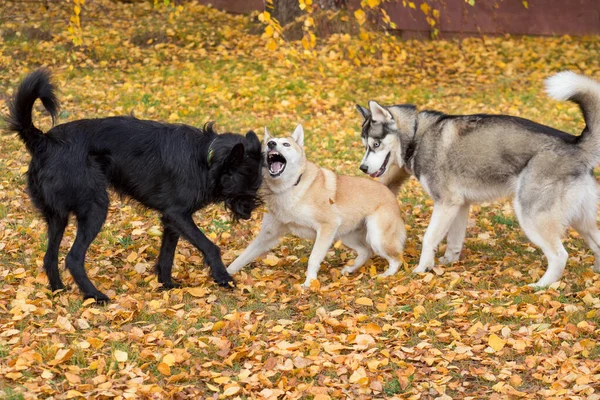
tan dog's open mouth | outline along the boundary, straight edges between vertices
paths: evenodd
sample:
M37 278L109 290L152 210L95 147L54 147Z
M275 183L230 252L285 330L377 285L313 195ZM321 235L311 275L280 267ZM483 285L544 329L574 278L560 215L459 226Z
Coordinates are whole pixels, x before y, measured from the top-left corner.
M284 171L287 163L286 159L280 153L276 151L272 151L267 153L267 163L270 175L273 177L277 177L281 175Z

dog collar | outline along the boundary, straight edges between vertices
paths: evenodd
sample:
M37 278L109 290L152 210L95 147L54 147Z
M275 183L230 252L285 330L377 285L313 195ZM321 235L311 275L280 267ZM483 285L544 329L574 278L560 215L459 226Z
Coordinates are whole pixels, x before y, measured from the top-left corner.
M300 182L303 174L299 174L301 175L299 176L297 181L294 186L297 186Z
M207 161L209 168L211 165L211 163L213 155L213 151L212 147L215 142L217 138L218 137L215 137L209 146L208 152L207 155Z
M404 158L404 162L405 166L409 166L409 164L414 155L417 145L416 140L416 136L418 128L418 113L415 119L414 127L413 136L406 150L406 153Z
M416 144L414 140L414 138L409 144L407 148L405 157L404 158L404 162L407 166L413 156L416 148Z

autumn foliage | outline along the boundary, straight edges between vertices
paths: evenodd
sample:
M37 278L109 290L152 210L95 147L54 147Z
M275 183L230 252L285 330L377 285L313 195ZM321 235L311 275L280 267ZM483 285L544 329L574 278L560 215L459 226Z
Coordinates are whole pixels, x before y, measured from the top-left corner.
M420 276L411 275L433 204L412 179L398 196L408 236L405 254L408 269L389 279L374 278L387 264L377 257L351 277L340 277L340 269L355 256L338 242L331 249L315 286L301 291L311 242L288 237L272 252L237 275L238 288L228 291L214 285L198 251L182 242L176 254L174 275L186 288L161 292L152 270L161 243L158 215L114 195L106 225L89 250L86 265L90 277L114 301L103 308L82 300L66 270L62 274L70 289L52 295L42 268L46 237L45 226L24 192L28 155L16 136L0 135L0 392L2 398L313 398L410 398L419 399L482 398L600 398L600 277L592 272L593 255L572 230L564 243L570 256L562 282L537 292L525 286L543 274L546 261L521 232L508 201L473 207L461 262ZM54 73L62 102L61 121L133 113L139 117L198 125L214 119L222 131L262 130L266 124L275 135L283 135L301 121L305 127L308 158L339 173L356 174L363 150L359 136L361 119L353 105L375 98L383 104L410 103L451 113L506 113L528 118L577 134L584 125L575 105L550 101L542 92L542 78L566 68L600 78L599 37L515 38L472 38L459 41L403 41L378 33L318 38L308 54L301 43L280 42L272 49L260 23L250 16L233 16L196 4L155 9L151 3L124 4L101 0L81 3L81 44L74 44L69 29L72 6L56 2L13 2L0 6L0 112L6 116L6 102L21 79L36 67L46 66ZM249 221L233 222L222 207L214 206L195 215L197 223L222 249L225 262L230 263L259 231L262 210ZM71 223L61 246L61 266L75 233ZM36 124L48 130L50 118L37 111Z

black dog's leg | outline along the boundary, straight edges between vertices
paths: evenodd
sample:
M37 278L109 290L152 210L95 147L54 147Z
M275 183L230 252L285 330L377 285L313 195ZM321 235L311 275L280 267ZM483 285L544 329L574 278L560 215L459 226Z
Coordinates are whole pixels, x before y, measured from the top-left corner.
M94 298L97 302L102 303L108 302L109 298L95 287L89 279L86 273L84 265L85 255L90 245L99 232L107 216L108 204L108 199L97 198L96 201L85 213L76 215L78 224L76 238L74 243L66 258L66 265L72 275L74 280L83 294L85 299L90 298Z
M44 268L49 281L49 284L52 291L63 289L64 286L61 280L58 265L58 258L59 248L68 220L68 216L64 215L46 213L46 217L48 228L48 241L47 250L44 259Z
M163 216L164 223L169 225L178 232L191 243L200 250L203 255L206 262L211 269L211 275L215 281L221 286L230 287L234 285L233 279L227 271L221 259L220 248L210 241L195 224L191 215L187 215L182 213L165 213Z
M158 276L158 281L162 284L163 288L168 289L176 288L181 286L180 284L172 280L171 274L175 250L180 236L177 232L172 229L167 225L163 223L163 234L160 252L155 269Z

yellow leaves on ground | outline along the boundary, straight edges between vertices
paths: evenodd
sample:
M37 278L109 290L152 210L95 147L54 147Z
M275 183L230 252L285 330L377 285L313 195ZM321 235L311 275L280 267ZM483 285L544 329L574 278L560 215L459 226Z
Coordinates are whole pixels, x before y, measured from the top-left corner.
M387 267L386 261L375 256L350 277L339 272L356 254L340 242L332 246L309 290L300 290L313 242L288 237L235 276L237 287L230 290L215 286L201 254L182 238L174 255L173 277L184 289L161 290L153 270L161 247L162 225L158 214L112 194L108 220L86 256L86 270L98 287L112 298L107 307L83 300L63 263L77 229L70 223L60 246L59 266L66 289L50 294L43 268L47 228L23 190L30 157L15 135L0 135L0 337L0 397L46 398L342 398L596 398L599 393L600 278L591 269L595 258L573 231L564 238L570 257L562 282L538 292L522 285L539 279L547 262L521 232L509 201L473 206L460 261L421 276L409 273L418 262L422 239L434 205L413 178L404 185L398 198L408 235L404 255L406 266L393 278L377 278ZM415 103L421 109L436 109L452 113L512 113L570 132L579 133L584 126L577 105L549 101L542 91L542 79L557 70L572 69L600 78L599 38L480 37L445 41L402 40L366 30L367 14L361 31L305 40L312 56L308 57L299 42L287 47L269 14L258 14L272 26L265 36L249 16L233 16L189 2L177 16L174 9L153 10L152 5L98 0L81 7L85 19L81 48L65 34L72 9L50 1L47 10L32 2L13 2L0 31L0 113L6 116L7 102L19 80L36 65L46 65L54 74L63 107L59 122L132 113L138 117L200 126L214 119L220 132L258 130L266 125L274 132L289 133L300 120L306 124L306 152L309 159L340 173L355 175L364 152L355 104L375 99L385 104ZM259 232L264 209L257 210L249 221L234 221L220 204L196 213L196 224L220 247L225 266L230 264ZM46 132L52 121L35 107L34 122ZM419 10L421 3L406 2L406 6ZM365 0L365 12L377 2ZM429 16L439 18L434 9L427 9Z
M226 397L234 396L236 394L241 390L241 387L236 385L231 385L224 390L222 394Z
M136 260L138 256L136 252L131 252L126 259L128 262L132 263Z
M263 260L263 263L268 266L272 267L277 266L280 262L281 261L279 258L272 254L268 254Z
M167 354L163 357L163 361L161 361L170 367L174 365L175 363L175 357L171 354Z
M128 353L120 350L115 350L114 355L115 360L116 360L119 362L126 362L128 359Z
M171 374L171 370L169 365L163 362L162 362L157 365L157 370L162 374L166 376L170 376Z
M365 297L361 297L356 299L356 304L366 306L373 306L373 301L369 298Z
M498 336L496 334L492 334L489 338L488 343L491 348L495 351L499 351L503 349L506 343L506 341L502 339Z
M56 354L53 360L49 361L47 365L55 366L59 364L63 363L67 361L71 358L73 354L73 350L71 349L60 349Z
M201 298L205 297L208 292L208 290L206 288L202 287L190 287L192 288L187 288L185 289L187 293L188 293L194 297L198 297Z

